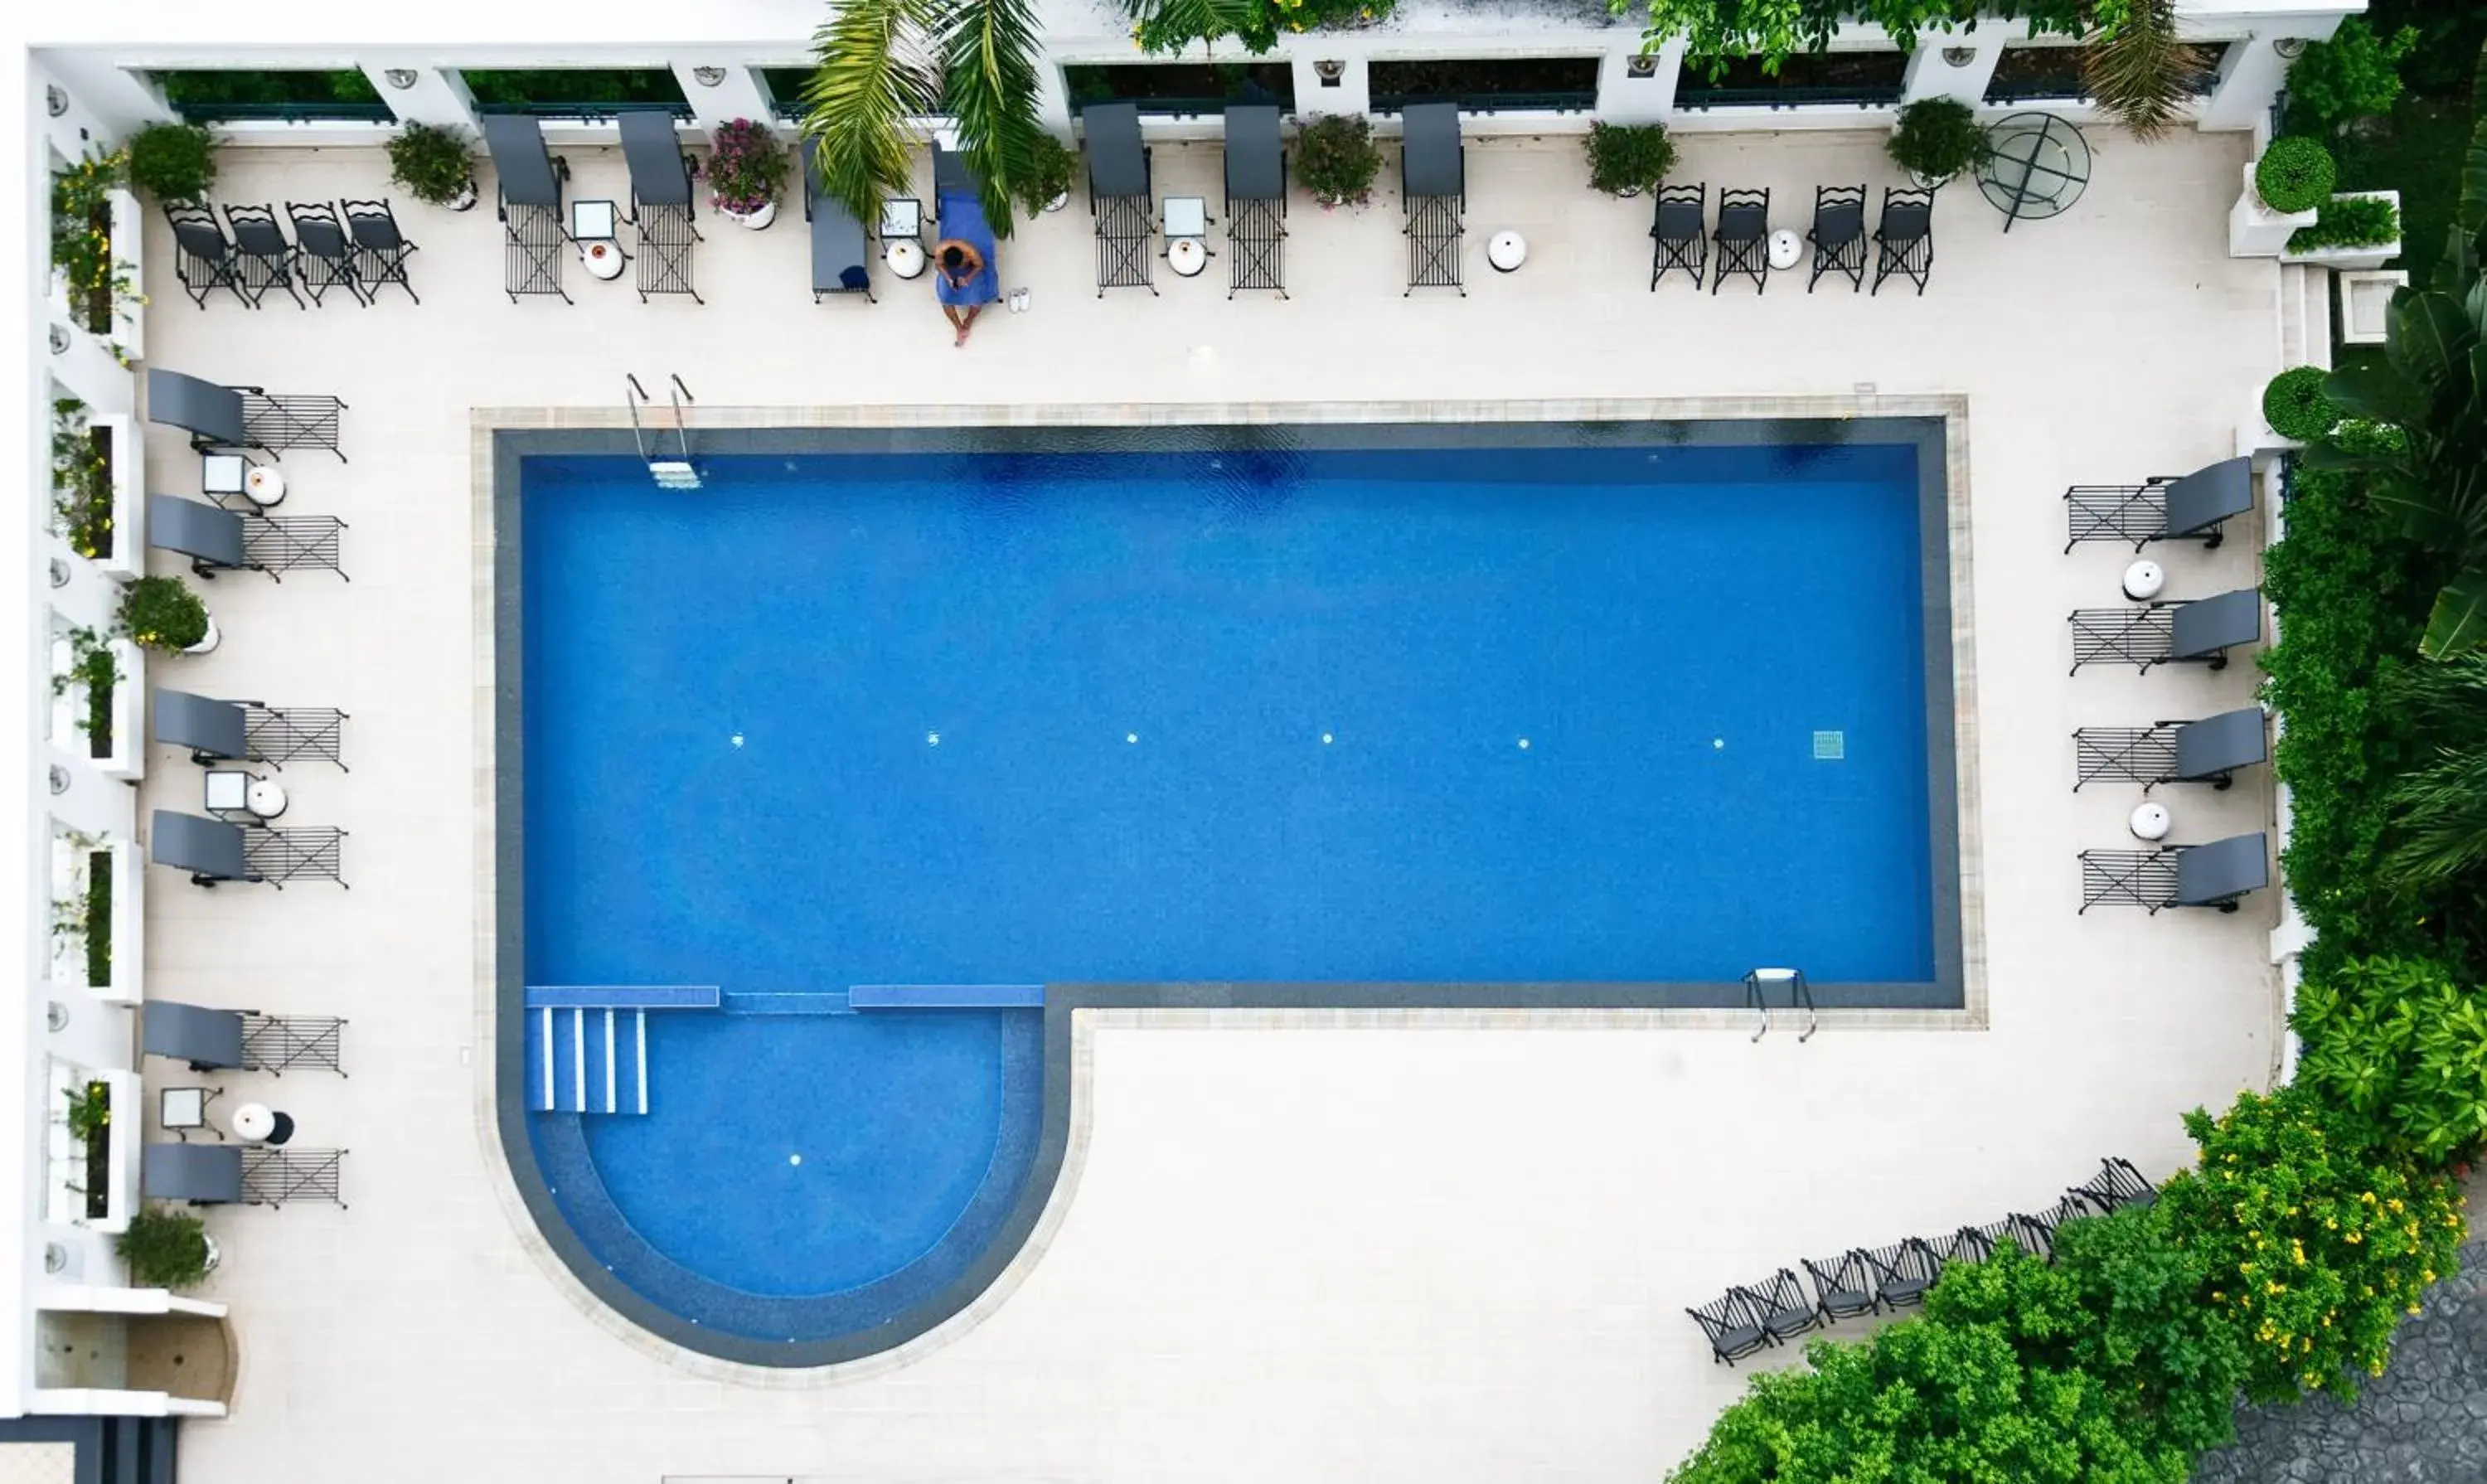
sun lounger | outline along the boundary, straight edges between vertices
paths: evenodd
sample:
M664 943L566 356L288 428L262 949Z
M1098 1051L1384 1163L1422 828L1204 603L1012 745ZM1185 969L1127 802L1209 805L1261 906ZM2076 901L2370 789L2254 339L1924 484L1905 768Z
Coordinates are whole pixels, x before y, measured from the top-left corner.
M486 114L479 121L497 180L497 211L505 227L505 290L515 304L521 295L549 294L571 302L562 282L563 263L571 244L564 217L563 182L569 172L566 161L549 154L538 120L526 115Z

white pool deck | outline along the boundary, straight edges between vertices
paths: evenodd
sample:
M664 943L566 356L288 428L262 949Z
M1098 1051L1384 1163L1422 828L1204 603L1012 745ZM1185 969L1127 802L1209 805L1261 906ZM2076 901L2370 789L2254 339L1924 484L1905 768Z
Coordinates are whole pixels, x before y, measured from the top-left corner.
M150 994L200 1002L346 1016L349 1077L226 1078L227 1104L262 1096L295 1114L303 1146L347 1147L349 1207L215 1213L224 1262L204 1293L231 1302L241 1363L230 1419L184 1428L182 1469L193 1484L321 1477L581 1484L735 1474L847 1480L1654 1480L1684 1455L1751 1370L1715 1366L1683 1307L1794 1260L2042 1206L2111 1152L2164 1174L2188 1151L2176 1113L2270 1080L2277 1051L2271 893L2232 915L2102 909L2078 917L2077 850L2124 846L2134 786L2071 791L2073 728L2203 714L2248 702L2255 668L2067 671L2069 609L2113 603L2127 547L2063 547L2063 486L2180 472L2232 453L2235 424L2278 362L2277 266L2226 257L2223 223L2249 142L2189 133L2147 148L2095 127L2096 180L2069 215L2013 230L1966 184L1942 192L1929 294L1804 294L1802 274L1699 295L1678 280L1648 294L1647 205L1590 195L1572 140L1471 144L1467 294L1407 297L1393 175L1363 214L1292 205L1289 300L1225 297L1224 269L1098 299L1085 208L1039 219L1001 251L1004 284L1032 289L1032 313L993 315L956 351L922 282L813 306L800 212L755 236L704 212L698 306L568 273L574 303L507 301L490 201L465 216L403 206L421 302L196 309L174 289L165 235L152 238L149 362L230 382L343 396L349 462L289 455L290 513L341 515L351 578L230 574L206 587L226 637L215 655L155 666L156 685L349 711L349 772L290 768L295 821L344 825L351 887L195 889L160 869L149 881ZM1800 398L1965 397L1970 479L1986 1029L1827 1028L1810 1042L1588 1016L1109 1019L1084 1024L1075 1155L1046 1231L999 1292L901 1362L739 1379L616 1336L525 1232L494 1153L481 1017L489 857L479 845L474 408L619 409L626 371L656 390L676 372L709 409L874 406ZM1774 188L1776 224L1802 228L1815 183L1903 183L1865 133L1688 138L1682 178ZM228 152L218 200L324 200L386 190L376 151ZM2171 596L2203 596L2255 581L2260 523L2241 520L2223 548L2163 547ZM2230 793L2165 789L2184 842L2270 826L2261 771ZM1159 191L1217 194L1214 148L1159 146ZM573 196L628 196L619 152L571 149ZM196 808L197 770L159 751L145 805ZM153 431L153 488L196 490L181 437ZM1485 235L1511 225L1531 242L1521 274L1486 270Z

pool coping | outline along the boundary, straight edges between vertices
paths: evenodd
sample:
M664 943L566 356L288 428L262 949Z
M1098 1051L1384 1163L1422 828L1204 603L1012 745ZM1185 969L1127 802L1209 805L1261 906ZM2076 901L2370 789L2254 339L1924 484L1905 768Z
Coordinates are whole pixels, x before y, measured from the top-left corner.
M964 1274L879 1330L790 1346L707 1330L642 1297L606 1272L567 1225L534 1159L518 1056L522 893L517 832L503 839L498 821L519 818L523 767L500 768L501 737L516 738L522 686L514 662L519 612L514 511L518 460L530 454L635 454L627 407L478 408L472 412L477 848L477 1033L494 1052L477 1076L478 1134L499 1196L524 1245L589 1319L657 1358L713 1379L785 1387L882 1373L956 1337L1000 1305L1040 1259L1075 1195L1087 1146L1094 1029L1131 1026L1660 1029L1754 1029L1737 988L1653 984L1048 984L1045 1014L1044 1122L1035 1167L995 1237ZM1078 445L1077 431L1430 424L1424 434L1506 444L1528 425L1670 423L1688 444L1846 440L1847 424L1904 425L1919 448L1921 533L1943 532L1923 544L1927 709L1952 722L1927 729L1937 977L1932 986L1829 985L1819 1022L1827 1029L1974 1030L1987 1026L1965 397L1855 397L1292 404L927 406L693 408L688 423L707 455L938 448L964 431L1023 430Z

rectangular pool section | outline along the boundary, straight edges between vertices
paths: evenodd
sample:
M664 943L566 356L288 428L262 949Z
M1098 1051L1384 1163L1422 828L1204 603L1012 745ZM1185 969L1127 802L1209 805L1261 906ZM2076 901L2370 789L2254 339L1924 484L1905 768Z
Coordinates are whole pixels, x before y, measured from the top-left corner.
M519 464L525 982L537 985L715 985L731 994L1091 984L1730 985L1756 965L1798 966L1817 985L1881 986L1886 1002L1959 1004L1943 512L1938 434L1859 423L1794 443L1689 439L1679 427L1243 430L1186 430L1197 447L1127 451L961 432L946 451L703 456L704 489L660 490L632 457L537 455Z

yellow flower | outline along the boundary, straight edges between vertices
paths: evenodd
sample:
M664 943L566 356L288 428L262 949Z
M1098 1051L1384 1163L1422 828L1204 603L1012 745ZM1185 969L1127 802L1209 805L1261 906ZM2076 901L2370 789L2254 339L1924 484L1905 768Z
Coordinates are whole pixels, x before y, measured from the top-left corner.
M2355 1245L2362 1243L2362 1234L2354 1230L2347 1234L2345 1240L2350 1244Z
M2407 1306L2407 1313L2413 1317L2420 1313L2420 1306L2414 1303Z
M2336 1219L2327 1218L2324 1223L2327 1230L2337 1230L2337 1225Z
M2436 1281L2437 1274L2431 1270L2421 1270L2421 1281L2430 1284Z
M2372 1190L2362 1193L2361 1198L2365 1204L2372 1205L2376 1203L2377 1197Z
M2404 1203L2398 1198L2393 1198L2386 1202L2394 1214L2399 1214L2404 1211Z

